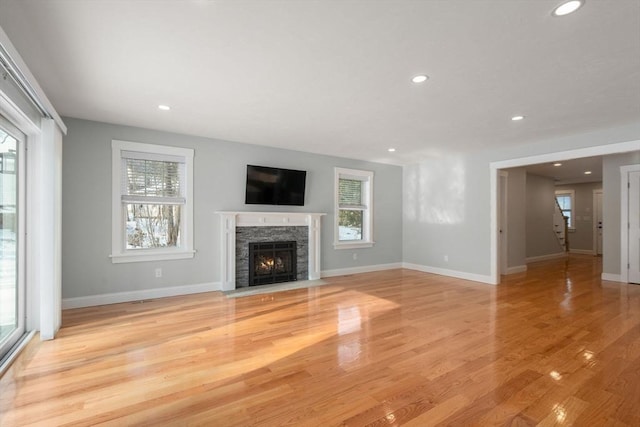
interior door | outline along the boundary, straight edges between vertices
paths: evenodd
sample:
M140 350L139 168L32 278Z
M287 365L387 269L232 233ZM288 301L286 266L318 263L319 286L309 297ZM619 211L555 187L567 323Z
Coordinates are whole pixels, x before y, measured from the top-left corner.
M25 173L24 150L25 136L0 115L0 359L4 356L8 351L25 332L25 303L24 258L24 205L25 195L24 191Z
M629 172L628 178L629 182L628 190L629 192L628 198L629 202L628 210L628 240L629 244L628 251L629 268L628 273L629 282L640 284L640 171Z
M602 255L602 247L603 225L603 221L602 212L603 208L602 203L602 199L603 195L602 190L595 190L594 193L594 217L595 231L594 229L595 240L594 251L596 255Z
M507 240L508 236L507 223L508 217L507 203L508 177L507 172L501 171L499 176L500 184L500 205L498 211L500 216L499 221L500 266L500 275L506 275L508 271L508 244Z

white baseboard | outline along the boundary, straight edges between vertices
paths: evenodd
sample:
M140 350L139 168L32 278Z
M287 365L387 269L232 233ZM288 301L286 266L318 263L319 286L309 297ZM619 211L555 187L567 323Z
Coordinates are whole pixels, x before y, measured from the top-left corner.
M507 275L525 272L527 271L527 265L520 265L518 266L508 267L506 272L505 274Z
M435 274L467 280L490 284L496 284L494 280L488 275L482 275L446 269L435 267L421 265L410 263L402 263L403 268L429 273Z
M217 282L199 284L140 290L112 293L70 298L66 298L62 300L62 309L66 309L86 307L136 301L158 298L199 293L215 291L221 290L221 283Z
M337 269L331 270L327 270L321 271L320 277L330 277L346 275L380 271L394 269L398 269L403 267L402 263L398 262L398 263L381 264L364 266L358 267Z
M579 249L570 249L570 253L577 254L594 255L594 251L593 250Z
M538 256L531 257L527 257L526 260L527 263L549 260L554 259L567 257L567 253L565 252L561 252L557 253Z
M601 278L602 280L618 282L623 282L622 277L623 276L619 274L603 273L601 274Z

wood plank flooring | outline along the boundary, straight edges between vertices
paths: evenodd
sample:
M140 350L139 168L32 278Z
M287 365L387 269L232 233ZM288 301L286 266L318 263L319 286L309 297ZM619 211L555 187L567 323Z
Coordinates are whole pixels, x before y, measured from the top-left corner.
M218 292L64 311L62 330L55 341L34 342L0 381L0 426L148 426L179 425L228 426L354 426L511 425L640 426L640 286L600 281L601 259L589 256L573 256L569 259L531 264L528 272L505 277L501 286L493 286L408 270L395 270L325 279L332 283L319 287L229 300Z

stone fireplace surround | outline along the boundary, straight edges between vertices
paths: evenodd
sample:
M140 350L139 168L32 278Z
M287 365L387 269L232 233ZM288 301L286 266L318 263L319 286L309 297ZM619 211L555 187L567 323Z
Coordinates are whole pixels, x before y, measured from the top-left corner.
M248 227L236 227L236 288L250 286L250 274L249 270L250 266L250 255L249 244L254 243L296 241L297 256L294 261L296 266L297 274L295 280L308 280L308 227L302 226L278 226Z
M221 222L221 282L223 291L235 290L237 286L236 274L237 270L236 263L236 233L239 227L264 227L273 228L268 235L282 227L305 227L308 231L307 237L308 251L307 277L298 276L298 280L316 280L320 278L321 217L326 214L320 213L288 212L238 212L223 211L215 213L220 214Z

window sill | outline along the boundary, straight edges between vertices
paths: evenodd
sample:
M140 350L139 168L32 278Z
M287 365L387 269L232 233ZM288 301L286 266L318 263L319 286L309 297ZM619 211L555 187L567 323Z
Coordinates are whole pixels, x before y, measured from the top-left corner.
M195 251L193 250L182 250L180 251L144 252L140 252L121 254L114 254L110 255L112 263L125 263L138 262L161 261L170 260L189 259L194 257Z
M334 242L334 249L349 249L366 248L373 247L375 243L376 242L369 241L367 242Z

